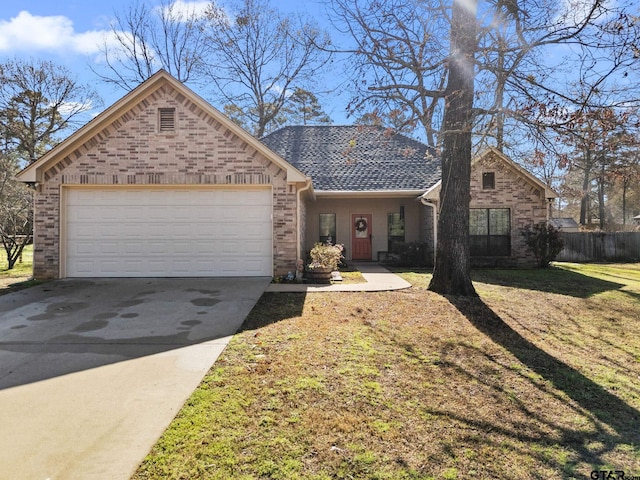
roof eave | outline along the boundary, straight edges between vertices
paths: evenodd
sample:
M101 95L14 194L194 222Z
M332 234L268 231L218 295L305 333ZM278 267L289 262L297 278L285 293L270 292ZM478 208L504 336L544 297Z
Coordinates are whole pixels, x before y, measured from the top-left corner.
M261 142L232 121L201 97L162 69L133 90L128 93L71 135L60 144L48 152L38 160L17 174L16 179L27 183L42 182L44 173L48 168L67 156L100 131L109 123L123 114L139 100L161 85L163 81L190 99L204 111L218 120L223 126L279 167L287 172L287 183L305 183L307 178L303 173L274 152Z
M364 191L356 190L315 190L316 197L321 198L344 198L348 197L355 198L353 197L364 198L380 198L405 197L410 198L422 195L426 191L423 189L404 189L400 190L362 190Z
M438 182L437 182L425 192L421 195L421 198L427 200L431 201L435 201L439 200L441 181L440 179Z

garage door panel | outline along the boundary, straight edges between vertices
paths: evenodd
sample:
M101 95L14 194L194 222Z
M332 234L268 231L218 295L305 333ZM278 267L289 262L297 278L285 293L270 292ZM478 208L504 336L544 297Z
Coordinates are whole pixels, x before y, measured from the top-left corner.
M219 249L215 242L204 242L199 245L199 250L201 257L202 255L201 261L205 261L210 256L215 258L215 255L218 253Z
M270 276L272 272L271 190L267 188L220 189L171 187L163 188L107 188L65 188L66 248L65 275L70 277L109 276L113 277L124 276Z
M124 250L124 254L128 256L132 255L137 256L141 255L145 253L145 248L143 243L139 241L132 242L128 241L123 243ZM102 252L105 253L107 252Z
M247 255L264 256L269 254L269 249L264 243L257 240L255 241L247 241L249 240L243 242L243 248L247 253Z
M94 257L100 257L105 255L116 256L121 254L119 242L109 242L105 241L97 242L88 242L84 241L75 248L75 253L79 255L90 255Z
M68 226L67 233L69 238L75 238L80 240L85 239L92 241L96 238L100 238L105 239L110 237L117 238L117 235L113 228L109 228L109 225L93 224L87 224L77 223Z
M148 216L148 220L155 221L165 221L167 214L165 206L152 205L154 206L148 206L147 214Z
M227 206L222 210L224 219L239 223L247 222L245 220L251 220L264 221L264 219L270 219L270 208L265 208L261 205L255 206L235 205L233 206Z
M94 262L89 260L81 260L77 262L76 262L75 266L76 268L76 272L81 275L83 274L87 275L92 273L93 272L95 268L94 266Z
M112 276L117 275L122 268L122 262L117 259L109 259L107 260L98 260L94 263L94 267L97 271L106 276ZM125 263L124 266L133 266Z
M95 244L92 242L78 242L74 245L74 249L76 254L85 255L94 255L95 253Z
M240 226L242 234L244 238L253 239L262 237L262 233L266 227L270 228L270 225L256 224L248 224L250 225Z
M172 246L172 250L174 255L187 256L192 252L197 250L199 256L203 253L199 250L199 246L193 242L174 242Z
M224 261L223 264L223 270L227 272L227 273L231 271L235 268L236 269L240 268L243 271L249 276L259 275L258 271L260 271L268 266L261 258L243 257L234 264L230 262Z
M119 218L123 218L125 222L143 222L147 220L148 216L148 207L142 206L130 206L126 207L122 207L122 209L118 216Z

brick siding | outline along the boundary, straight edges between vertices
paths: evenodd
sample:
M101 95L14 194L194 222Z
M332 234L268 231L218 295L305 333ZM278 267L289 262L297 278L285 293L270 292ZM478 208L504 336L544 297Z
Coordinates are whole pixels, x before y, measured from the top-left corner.
M509 208L511 217L511 257L485 257L472 259L474 265L531 267L535 265L535 257L528 249L520 232L527 224L536 223L547 220L547 203L544 190L519 173L515 168L493 154L489 153L478 160L473 166L471 176L471 208ZM495 189L482 189L482 175L486 172L495 172Z

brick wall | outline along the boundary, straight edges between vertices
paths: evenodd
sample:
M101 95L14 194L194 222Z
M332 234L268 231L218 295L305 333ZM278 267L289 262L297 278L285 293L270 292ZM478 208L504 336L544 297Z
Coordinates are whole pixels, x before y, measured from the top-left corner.
M284 171L227 129L222 124L180 93L165 85L117 119L46 172L44 184L39 186L35 197L34 254L34 277L39 278L55 278L59 275L60 249L60 188L62 184L75 185L217 185L271 185L273 193L273 228L274 274L278 275L294 269L296 260L296 186L288 185ZM158 108L175 108L175 130L170 132L158 132Z
M471 176L471 208L509 208L511 216L511 257L491 257L474 259L475 265L531 267L535 265L535 259L533 255L527 248L520 232L527 224L536 223L547 220L547 203L544 190L522 175L512 166L500 159L494 153L488 153L473 165ZM484 172L495 172L495 189L482 189L482 176Z

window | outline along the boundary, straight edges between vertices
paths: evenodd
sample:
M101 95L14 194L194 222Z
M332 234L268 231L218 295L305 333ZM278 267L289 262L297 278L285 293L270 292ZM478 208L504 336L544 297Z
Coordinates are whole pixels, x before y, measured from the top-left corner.
M160 108L158 112L159 114L159 132L169 132L174 131L175 127L175 108Z
M336 241L336 213L322 214L321 212L319 220L319 238L320 242L325 243L329 242L335 245Z
M400 213L388 213L388 252L394 252L394 245L400 243L404 243L405 239L405 229L404 214L402 206Z
M470 246L471 256L510 256L511 252L510 245L511 236L510 219L510 209L506 208L500 208L496 209L470 209Z
M495 189L495 173L493 172L486 172L482 174L482 188L485 189Z

